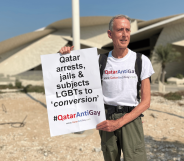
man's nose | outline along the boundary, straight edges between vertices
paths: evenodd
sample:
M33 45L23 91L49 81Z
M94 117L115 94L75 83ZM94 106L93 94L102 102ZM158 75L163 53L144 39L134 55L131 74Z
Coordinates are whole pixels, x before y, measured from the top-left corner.
M124 28L122 31L122 36L126 36L126 32Z

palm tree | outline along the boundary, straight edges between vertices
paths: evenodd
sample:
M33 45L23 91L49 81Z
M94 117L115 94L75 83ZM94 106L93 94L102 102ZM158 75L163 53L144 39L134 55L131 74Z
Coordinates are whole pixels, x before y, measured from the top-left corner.
M165 73L165 68L167 64L167 63L172 62L175 60L177 60L181 55L181 53L176 51L172 46L173 45L168 44L164 46L162 45L160 45L155 48L155 60L157 63L161 63L162 71L162 83L164 83L165 75L166 71Z

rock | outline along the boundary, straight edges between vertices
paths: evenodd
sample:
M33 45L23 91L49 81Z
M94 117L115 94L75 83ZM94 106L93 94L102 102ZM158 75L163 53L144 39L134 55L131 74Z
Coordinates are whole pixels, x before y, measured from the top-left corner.
M154 144L153 147L154 148L158 148L158 145Z
M169 129L174 129L176 127L172 127Z
M48 156L47 151L46 153L45 151L44 156Z
M101 151L101 147L97 148L94 148L93 151L96 152L100 152Z
M160 140L164 140L163 141L167 139L167 137L164 137Z
M151 113L150 116L152 116L154 118L158 118L158 115L154 113Z
M176 161L180 161L182 159L179 157L174 157L173 160Z
M184 151L184 148L180 148L177 150Z
M84 149L80 148L78 149L81 151Z
M157 149L159 150L163 149L163 146L161 146Z

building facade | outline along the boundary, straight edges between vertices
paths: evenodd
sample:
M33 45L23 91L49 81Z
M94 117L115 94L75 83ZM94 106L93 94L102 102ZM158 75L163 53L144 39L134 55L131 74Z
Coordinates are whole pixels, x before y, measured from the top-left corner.
M33 32L17 36L4 41L0 42L0 81L5 80L9 80L4 78L13 76L20 79L35 80L43 80L42 75L41 62L40 55L55 53L57 53L60 48L67 45L72 45L73 38L72 37L72 18L66 19L55 22L43 28L37 30ZM160 45L172 44L182 55L179 62L172 62L166 66L166 78L173 76L177 74L184 74L184 68L183 64L184 60L184 14L170 16L147 21L132 19L131 28L131 37L129 47L131 50L142 53L149 57L151 59L155 73L152 77L152 82L156 82L159 78L161 70L161 65L153 60L154 54L154 48ZM111 39L108 38L107 34L108 26L109 22L112 17L102 16L97 16L93 17L80 17L80 28L81 32L80 39L81 48L88 48L95 47L98 49L98 53L101 54L105 53L113 49L113 45Z

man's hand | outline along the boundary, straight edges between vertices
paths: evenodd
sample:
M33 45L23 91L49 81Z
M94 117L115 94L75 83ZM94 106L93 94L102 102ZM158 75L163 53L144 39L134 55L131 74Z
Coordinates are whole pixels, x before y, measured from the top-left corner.
M67 54L71 52L69 51L72 51L74 47L74 46L69 47L67 46L63 47L62 47L59 52L62 54Z
M117 119L119 120L106 120L98 124L96 128L97 130L101 130L109 132L112 132L120 128L121 127L119 121L121 120Z

